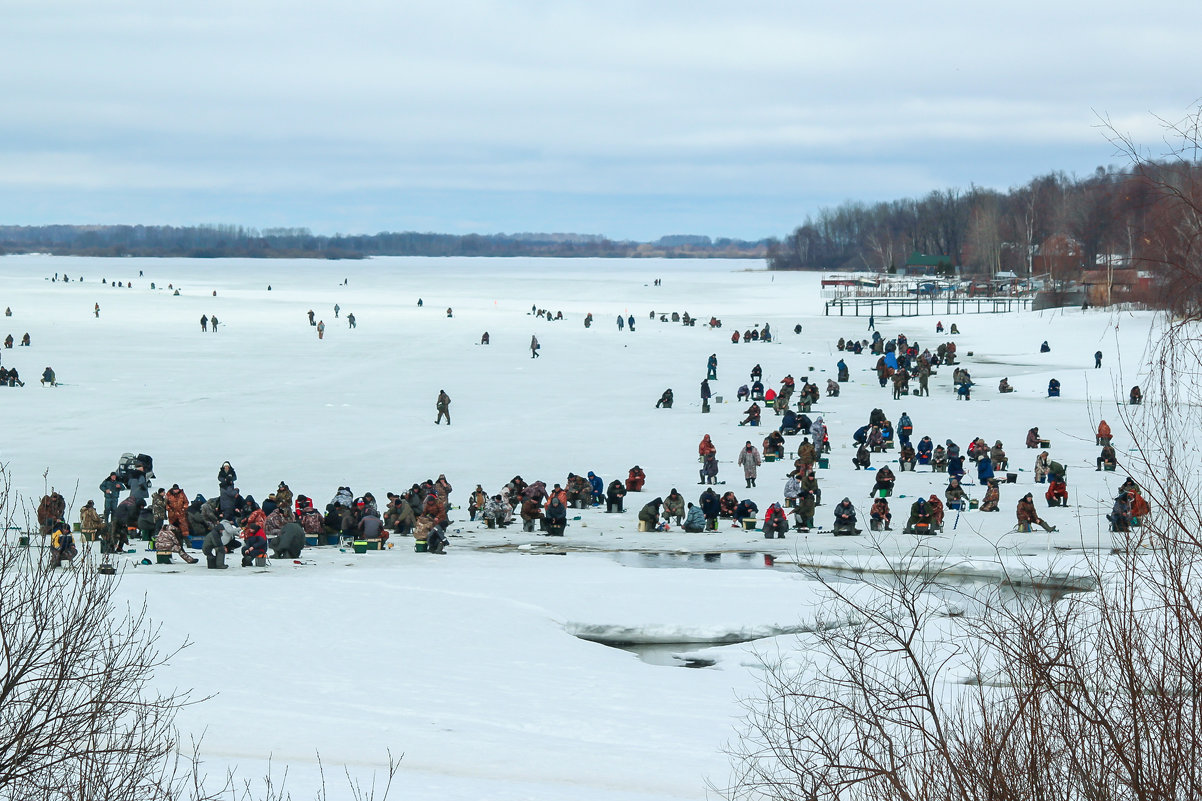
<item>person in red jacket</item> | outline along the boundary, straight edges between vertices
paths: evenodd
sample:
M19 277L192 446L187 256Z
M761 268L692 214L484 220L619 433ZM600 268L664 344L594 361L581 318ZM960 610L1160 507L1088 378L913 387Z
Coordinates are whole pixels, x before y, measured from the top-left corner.
M645 473L637 464L630 469L626 483L626 488L628 492L637 492L641 491L645 483Z

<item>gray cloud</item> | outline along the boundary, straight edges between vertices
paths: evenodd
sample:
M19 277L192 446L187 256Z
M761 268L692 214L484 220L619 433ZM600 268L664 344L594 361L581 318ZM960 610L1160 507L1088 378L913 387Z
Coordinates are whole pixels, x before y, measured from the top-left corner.
M372 231L405 223L386 211L419 194L436 204L419 215L427 228L453 230L466 218L488 230L571 228L625 237L683 230L748 237L782 233L822 203L920 194L938 186L1014 185L1050 168L1082 172L1114 158L1096 125L1099 111L1141 140L1158 138L1152 113L1177 117L1202 94L1196 38L1202 5L1154 0L1135 8L1114 3L1018 2L992 8L929 2L872 5L679 2L198 2L10 1L0 39L8 68L1 70L0 212L8 222L43 222L56 194L72 193L71 214L121 215L125 221L190 222L227 210L239 223L260 224L284 207L312 228ZM552 211L568 196L581 196L578 226ZM656 198L690 198L689 208L655 218ZM504 198L520 197L528 218L516 221ZM343 212L357 193L372 199L356 205L361 220ZM16 192L36 192L46 203L21 205Z

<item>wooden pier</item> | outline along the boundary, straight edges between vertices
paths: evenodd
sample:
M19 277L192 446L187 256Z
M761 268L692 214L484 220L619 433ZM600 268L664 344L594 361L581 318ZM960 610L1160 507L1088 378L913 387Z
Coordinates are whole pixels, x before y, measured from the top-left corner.
M1028 296L982 296L948 297L924 296L920 297L840 297L825 301L825 315L830 317L835 309L838 316L910 317L923 315L946 316L969 314L991 314L1029 310L1032 298Z

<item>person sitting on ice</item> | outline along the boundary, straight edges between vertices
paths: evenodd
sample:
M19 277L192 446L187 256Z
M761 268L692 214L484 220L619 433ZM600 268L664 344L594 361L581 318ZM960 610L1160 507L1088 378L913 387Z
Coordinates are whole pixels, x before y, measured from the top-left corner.
M1134 405L1138 405L1142 403L1142 392L1139 386L1137 385L1131 388L1129 395L1129 404Z
M866 445L861 444L858 449L856 454L852 461L857 470L864 469L868 469L871 465L871 457L870 452Z
M187 564L195 564L198 560L185 551L178 530L167 520L163 520L155 539L155 548L158 555L165 555L169 557L173 553L178 553Z
M626 494L626 489L620 480L615 479L608 484L606 496L607 506L607 511L618 512L623 512L623 499Z
M1028 432L1026 436L1025 443L1026 447L1032 449L1038 448L1041 440L1038 427L1032 427Z
M739 506L739 501L736 495L731 490L723 494L719 500L719 516L723 518L733 518Z
M758 505L748 497L739 502L734 515L735 525L739 525L739 521L749 518L754 519L758 514Z
M900 471L904 471L908 470L912 472L916 469L917 459L915 448L909 442L901 447L898 458Z
M883 498L878 498L873 502L870 512L870 527L872 531L892 530L890 526L891 520L891 514L887 500Z
M55 372L51 367L47 366L42 375L40 383L43 385L57 386Z
M770 505L765 514L762 531L765 539L778 538L785 538L785 534L788 530L789 526L788 520L783 508L780 504L775 502Z
M1068 495L1066 483L1058 477L1050 480L1048 489L1045 494L1045 499L1047 502L1048 506L1068 506Z
M970 380L966 379L957 385L956 390L957 400L962 400L969 401L971 398L971 389L974 383Z
M959 335L960 333L957 323L952 323L949 332L950 335Z
M947 472L950 477L959 478L965 476L964 458L959 453L947 456Z
M683 524L683 531L690 533L699 533L705 531L706 519L701 507L688 502L686 515Z
M884 490L887 496L892 494L893 489L896 479L895 475L887 465L882 467L876 472L876 478L871 495L879 495L880 491Z
M641 492L646 480L645 472L637 465L636 465L629 470L626 482L626 490L629 492Z
M740 426L745 425L757 426L760 424L761 414L761 409L757 403L753 403L745 412L746 416L744 420L739 423Z
M783 437L779 431L774 430L763 440L762 447L763 456L774 455L778 458L784 458L785 452L785 442Z
M933 451L933 442L929 436L924 436L919 442L916 449L917 462L924 465L928 465L932 463Z
M990 478L988 482L986 491L980 507L980 511L985 512L995 512L999 511L998 505L1000 500L999 481L995 478Z
M1108 444L1102 447L1101 452L1096 461L1097 467L1097 471L1101 471L1105 467L1109 470L1113 470L1117 463L1117 457L1115 449L1112 445Z
M50 568L58 568L63 560L71 562L78 554L71 531L71 527L61 519L56 519L51 524L49 533L51 538L50 543Z
M1040 525L1046 532L1056 532L1057 528L1046 523L1043 519L1039 517L1032 499L1032 493L1027 493L1019 502L1016 509L1016 515L1020 531L1029 532L1034 524Z
M827 397L838 397L840 394L840 385L833 379L828 379L826 387L826 393Z
M791 409L786 409L783 414L781 424L778 430L785 435L795 435L799 433L800 429L797 413Z
M1050 352L1050 348L1049 344L1046 340L1041 343L1040 349L1040 353L1046 353Z
M917 500L911 505L908 519L903 531L906 534L929 533L932 526L930 505L923 497L919 496Z
M1010 393L1014 391L1012 386L1008 383L1008 378L1004 377L999 383L998 390L1001 394Z
M553 495L548 501L545 512L546 526L546 536L563 536L567 521L566 507L558 495Z
M846 497L834 508L834 516L833 529L836 534L852 534L856 533L856 512L848 497Z
M794 508L794 525L797 530L808 530L814 527L814 516L816 504L814 493L809 490L802 488L797 496Z
M966 499L967 495L957 478L952 478L945 490L944 497L949 507L956 509L962 509L967 507Z
M1059 397L1061 385L1058 379L1053 378L1049 381L1048 388L1048 397Z
M665 390L656 404L656 408L664 408L671 409L673 404L673 392L670 388Z
M941 321L937 321L936 328L936 334L940 334L944 332L944 327Z
M750 397L750 388L745 384L739 387L736 394L736 399L738 403Z
M756 380L752 385L750 391L750 396L753 401L761 401L765 399L764 392L764 385L761 380Z

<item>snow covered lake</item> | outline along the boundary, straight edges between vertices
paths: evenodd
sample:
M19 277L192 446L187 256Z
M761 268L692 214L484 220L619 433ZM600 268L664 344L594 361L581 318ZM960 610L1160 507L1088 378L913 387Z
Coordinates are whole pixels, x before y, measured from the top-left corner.
M760 429L743 427L735 392L758 362L770 388L788 374L824 385L843 354L852 373L840 396L814 406L828 424L833 449L815 522L829 528L832 506L846 494L866 521L872 474L853 469L851 435L878 406L893 420L908 411L917 438L1003 441L1019 483L1001 487L1001 512L949 514L946 533L922 540L923 558L953 561L965 576L987 581L1003 564L1035 575L1071 572L1076 554L1110 550L1104 516L1125 473L1094 473L1094 428L1103 417L1114 427L1120 460L1131 445L1117 421L1115 400L1143 378L1153 315L1075 310L875 320L887 339L901 333L934 351L936 319L959 325L958 353L978 384L969 403L954 399L949 369L931 378L931 396L894 401L873 374L876 356L838 353L836 339L869 337L866 318L824 316L818 275L765 273L757 262L660 260L376 259L362 262L4 257L0 288L6 334L30 334L32 346L2 350L4 367L18 367L27 386L1 389L7 427L0 454L29 510L51 485L67 497L70 521L125 451L153 454L157 487L178 483L190 496L215 494L220 463L233 463L243 492L261 500L282 481L323 505L342 484L380 498L443 472L454 487L451 546L442 558L399 547L358 556L329 547L306 551L304 564L273 562L268 571L135 564L143 554L126 556L122 593L147 600L169 643L192 641L160 681L215 697L181 715L185 731L205 735L205 753L215 773L232 763L253 777L267 761L290 766L291 786L304 797L316 774L316 751L336 780L341 764L363 776L381 767L387 749L405 754L393 797L413 799L661 799L705 797L706 778L723 783L741 696L756 693L757 651L788 649L817 616L823 594L795 565L872 566L917 544L899 532L912 498L943 492L944 475L899 472L892 533L837 539L817 533L778 540L727 526L712 534L637 532L637 508L676 487L690 501L699 496L697 443L708 432L719 450L721 486L766 507L780 496L792 459L762 466L757 488L746 490L734 457L747 438L757 446L778 420L769 410ZM570 471L620 479L637 463L647 472L645 492L628 496L625 515L580 510L560 542L515 530L494 531L467 520L467 495L478 482L492 494L515 475L561 484ZM1052 441L1051 454L1070 468L1070 507L1045 510L1023 438L1032 425ZM1014 504L1031 490L1057 534L1016 534ZM714 391L727 401L701 415L698 388L711 352L720 359ZM775 342L732 345L730 333L770 323ZM450 394L452 425L433 425L439 389ZM676 646L709 667L687 671L670 666ZM692 556L700 569L646 569L650 551L675 567ZM653 660L593 640L662 648ZM694 328L657 319L675 311L701 318ZM52 365L62 386L42 388L36 379ZM328 327L321 341L306 318L310 308ZM564 312L553 323L531 314L531 306ZM654 402L671 386L676 407L657 410ZM219 317L218 332L200 332L201 315ZM1063 382L1062 398L1045 398L1052 376ZM742 559L757 569L703 569ZM618 315L635 317L635 332L616 327ZM1017 390L1008 396L994 389L1004 375ZM530 357L531 334L542 343L540 359Z

